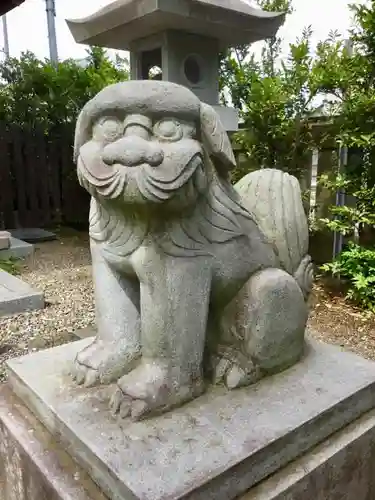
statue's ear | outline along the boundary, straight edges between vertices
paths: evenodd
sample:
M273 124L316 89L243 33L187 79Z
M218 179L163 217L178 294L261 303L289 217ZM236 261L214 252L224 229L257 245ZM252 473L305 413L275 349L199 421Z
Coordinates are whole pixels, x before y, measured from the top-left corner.
M223 175L227 175L229 171L236 167L236 161L228 135L223 126L218 115L210 105L201 102L200 114L201 130L203 144L219 173Z
M77 119L75 130L74 149L74 162L77 162L78 157L80 149L84 144L90 140L90 121L88 118L86 111L84 107L81 111Z

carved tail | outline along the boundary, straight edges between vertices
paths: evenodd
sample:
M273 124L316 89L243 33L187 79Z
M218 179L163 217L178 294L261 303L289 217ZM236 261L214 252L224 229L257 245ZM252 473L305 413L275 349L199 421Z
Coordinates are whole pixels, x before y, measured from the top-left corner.
M299 182L295 177L276 169L262 169L251 173L242 178L234 187L240 195L242 204L253 216L263 233L275 247L279 257L281 267L290 274L294 276L301 288L306 298L309 294L313 283L313 266L308 255L309 236L307 219L304 210Z

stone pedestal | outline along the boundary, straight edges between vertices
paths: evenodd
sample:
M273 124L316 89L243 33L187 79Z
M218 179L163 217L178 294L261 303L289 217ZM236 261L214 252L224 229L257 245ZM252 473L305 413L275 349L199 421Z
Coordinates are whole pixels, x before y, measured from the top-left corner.
M223 388L217 388L182 408L145 422L134 423L112 417L106 408L110 388L88 389L75 387L68 375L70 364L76 352L91 340L85 339L76 342L9 361L9 384L13 391L49 431L53 443L57 440L76 462L81 470L86 471L109 499L142 499L146 500L189 499L298 500L348 499L369 500L374 499L375 437L375 383L375 364L334 347L312 341L308 342L305 357L299 364L281 374L244 389L228 392ZM13 424L3 413L1 422L3 430ZM47 439L44 445L54 453L58 447ZM1 451L1 461L8 460L4 445ZM34 457L29 453L28 461L34 463ZM18 497L33 500L35 496ZM62 495L55 498L73 498Z
M83 470L69 456L35 417L7 387L3 385L0 389L0 499L5 500L106 500L106 498Z

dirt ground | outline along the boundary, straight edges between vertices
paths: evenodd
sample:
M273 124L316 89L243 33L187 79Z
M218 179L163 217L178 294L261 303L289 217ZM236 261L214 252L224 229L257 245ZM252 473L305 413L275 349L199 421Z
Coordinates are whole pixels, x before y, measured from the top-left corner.
M58 233L58 240L36 245L35 256L20 268L21 278L34 287L43 291L47 302L46 309L0 318L0 382L6 378L4 363L6 359L24 354L28 352L60 344L75 339L74 332L79 329L94 325L94 307L92 287L90 258L87 234L65 230ZM322 280L318 278L311 301L311 311L309 326L311 333L322 340L352 350L365 357L375 359L375 315L366 314L346 302L342 293L330 291Z
M345 294L327 285L323 280L318 278L315 284L312 299L312 307L309 322L309 326L312 334L321 340L329 343L336 344L346 349L352 350L362 356L371 359L375 359L375 315L367 312L362 311L345 300Z

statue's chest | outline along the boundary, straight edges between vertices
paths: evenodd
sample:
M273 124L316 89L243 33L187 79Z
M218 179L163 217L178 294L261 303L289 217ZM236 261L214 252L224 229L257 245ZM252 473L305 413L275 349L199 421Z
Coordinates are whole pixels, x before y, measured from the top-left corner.
M119 272L126 275L136 277L140 280L149 276L159 274L166 265L166 256L158 247L152 239L146 237L130 254L126 253L123 248L106 243L101 244L101 251L106 261Z

